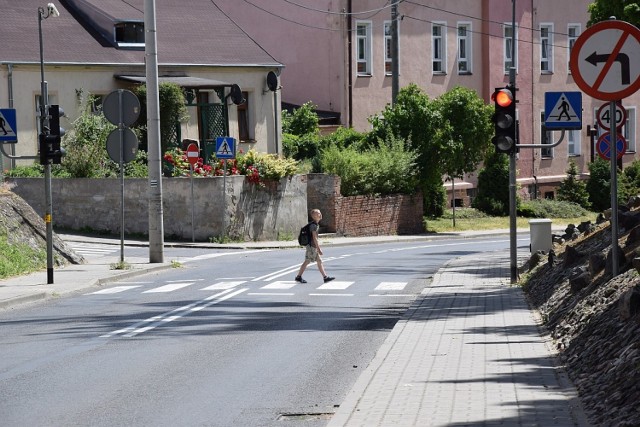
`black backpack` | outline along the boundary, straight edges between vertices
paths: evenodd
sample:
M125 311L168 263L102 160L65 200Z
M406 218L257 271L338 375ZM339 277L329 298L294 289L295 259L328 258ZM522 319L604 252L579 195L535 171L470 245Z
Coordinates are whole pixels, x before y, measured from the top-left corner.
M309 222L309 223L302 227L300 230L298 238L298 243L302 246L306 246L310 243L311 237L310 226L313 222Z

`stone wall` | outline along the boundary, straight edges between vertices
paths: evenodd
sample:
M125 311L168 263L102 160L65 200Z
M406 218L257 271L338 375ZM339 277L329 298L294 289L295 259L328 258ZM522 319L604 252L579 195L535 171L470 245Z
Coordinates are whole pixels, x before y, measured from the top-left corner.
M307 217L306 186L302 176L297 175L268 185L264 188L248 183L243 176L228 176L225 183L222 177L193 179L193 204L191 196L191 180L179 178L162 178L164 236L180 239L192 239L192 205L194 221L193 233L196 241L207 241L212 237L219 237L226 228L226 236L242 240L275 240L285 238L294 238ZM121 185L119 179L52 179L53 223L55 227L79 230L87 229L118 234L121 228ZM124 186L124 228L126 234L148 234L148 179L126 179ZM8 179L13 191L28 202L40 216L45 214L45 187L43 178L15 178ZM227 196L223 200L223 186Z

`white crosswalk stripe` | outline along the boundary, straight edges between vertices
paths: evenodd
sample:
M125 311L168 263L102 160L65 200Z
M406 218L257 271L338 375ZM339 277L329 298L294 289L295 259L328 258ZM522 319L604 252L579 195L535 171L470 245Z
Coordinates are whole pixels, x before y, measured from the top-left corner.
M355 282L341 281L332 281L327 283L326 283L317 288L319 290L342 290L346 289L354 283Z
M224 290L233 288L242 284L246 282L244 281L222 281L207 287L200 289L205 291L216 290Z
M407 282L382 282L374 289L377 291L396 291L403 290L407 284Z
M96 244L77 242L73 242L68 245L78 254L86 258L96 258L104 256L119 251L119 247L112 245Z
M110 288L104 289L95 292L89 293L93 295L98 294L114 294L126 291L140 287L140 285L134 285L132 286L118 286Z
M298 282L292 281L275 281L277 282L273 282L268 285L262 287L261 289L290 289L299 284Z
M184 288L193 284L195 282L179 282L177 283L173 283L165 285L160 287L147 290L142 293L165 293L174 291L180 289Z

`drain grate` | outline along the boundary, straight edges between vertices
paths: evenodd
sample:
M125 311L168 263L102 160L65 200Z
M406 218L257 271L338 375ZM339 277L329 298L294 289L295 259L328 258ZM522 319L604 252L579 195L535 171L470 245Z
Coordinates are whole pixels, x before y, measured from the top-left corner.
M330 412L311 412L307 413L281 413L276 420L281 421L298 421L321 420L330 420L334 413Z

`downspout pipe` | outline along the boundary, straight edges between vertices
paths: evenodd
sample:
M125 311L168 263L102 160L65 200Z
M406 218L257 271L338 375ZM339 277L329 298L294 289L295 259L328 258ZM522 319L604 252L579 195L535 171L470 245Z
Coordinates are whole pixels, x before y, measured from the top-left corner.
M352 32L352 0L348 0L347 5L347 32L348 60L348 88L347 92L348 100L348 127L352 129L353 125L353 63Z

